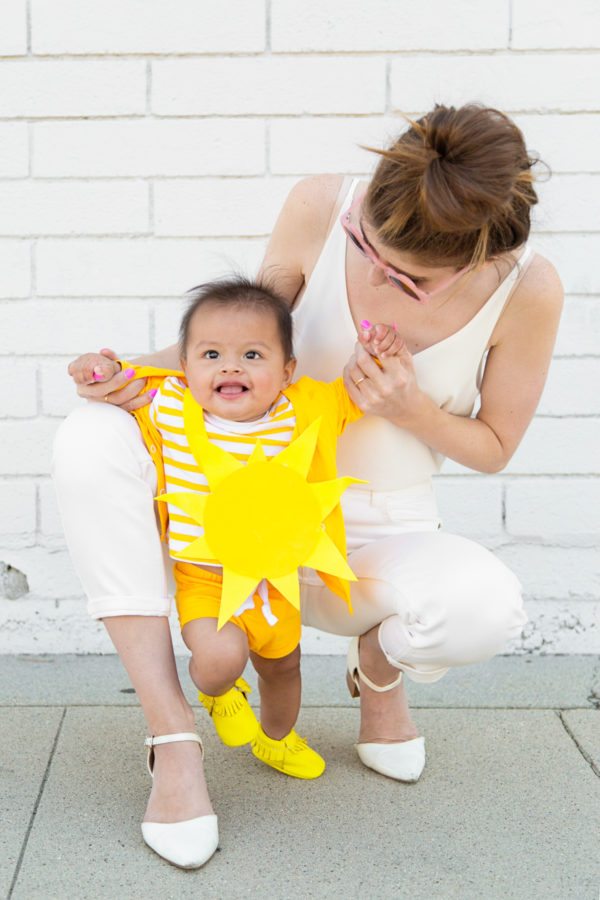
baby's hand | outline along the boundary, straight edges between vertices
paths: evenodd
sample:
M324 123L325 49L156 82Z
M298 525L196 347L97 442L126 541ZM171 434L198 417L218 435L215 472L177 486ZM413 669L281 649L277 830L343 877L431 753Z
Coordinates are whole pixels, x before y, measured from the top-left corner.
M361 330L358 335L359 341L371 356L379 358L384 358L398 355L403 349L405 345L398 332L396 324L392 325L381 324L371 325L366 319L361 322Z
M105 349L97 353L90 353L80 356L68 365L68 374L72 377L76 384L94 384L98 382L107 382L115 375L121 372L121 365L117 360L114 351Z

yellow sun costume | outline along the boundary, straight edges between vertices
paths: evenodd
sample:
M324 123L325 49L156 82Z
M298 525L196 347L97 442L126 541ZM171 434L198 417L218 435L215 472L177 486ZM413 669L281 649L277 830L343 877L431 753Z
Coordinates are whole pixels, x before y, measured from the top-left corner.
M345 560L345 532L339 499L345 488L357 479L336 477L336 440L348 424L363 415L344 390L342 378L327 384L304 377L283 392L292 405L296 421L291 443L277 455L268 460L258 440L246 466L207 439L202 408L195 402L188 388L184 393L183 416L185 434L199 471L205 474L211 493L171 490L166 494L161 435L146 407L134 413L157 468L162 534L166 535L167 502L204 527L204 533L173 557L180 559L174 569L179 588L177 599L182 622L199 617L191 600L201 592L209 605L204 605L201 616L218 614L218 627L231 620L248 632L253 611L258 622L260 600L265 599L262 592L255 593L255 609L244 613L244 624L233 615L265 579L269 582L269 601L279 623L268 635L257 636L259 655L278 657L290 652L298 644L300 628L298 566L314 567L327 586L350 605L349 580L356 580ZM175 376L184 381L182 373L137 366L135 376L148 378L147 389L160 386L165 376ZM223 568L222 590L219 603L220 577L200 567L218 564ZM296 612L290 615L288 602Z

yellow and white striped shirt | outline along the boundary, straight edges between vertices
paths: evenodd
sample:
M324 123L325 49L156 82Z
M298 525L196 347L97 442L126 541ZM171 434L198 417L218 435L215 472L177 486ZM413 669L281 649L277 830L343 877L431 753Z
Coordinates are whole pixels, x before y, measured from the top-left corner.
M153 399L150 409L150 418L161 434L166 487L166 491L209 493L208 483L191 452L183 424L183 400L186 386L183 381L175 377L167 377ZM204 420L208 439L242 462L247 462L259 438L267 457L276 456L290 443L296 422L295 414L291 403L284 395L280 395L272 406L260 420L246 423L226 420L204 411ZM179 509L168 503L169 519L169 548L171 553L180 552L203 533L203 529Z

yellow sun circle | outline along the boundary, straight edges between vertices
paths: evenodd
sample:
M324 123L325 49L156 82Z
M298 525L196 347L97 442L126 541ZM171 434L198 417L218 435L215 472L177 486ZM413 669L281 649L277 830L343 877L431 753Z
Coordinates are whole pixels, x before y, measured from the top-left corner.
M311 486L301 474L285 466L264 462L250 465L228 475L214 490L207 500L204 519L205 535L211 551L225 568L260 579L267 573L271 577L280 577L296 569L313 552L322 533L320 507Z

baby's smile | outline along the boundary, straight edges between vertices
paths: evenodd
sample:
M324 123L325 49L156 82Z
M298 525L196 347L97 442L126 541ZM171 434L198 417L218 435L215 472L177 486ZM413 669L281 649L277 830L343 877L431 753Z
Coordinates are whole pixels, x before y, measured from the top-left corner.
M215 390L222 396L231 397L235 397L239 396L248 390L248 387L239 382L226 382L219 385Z

